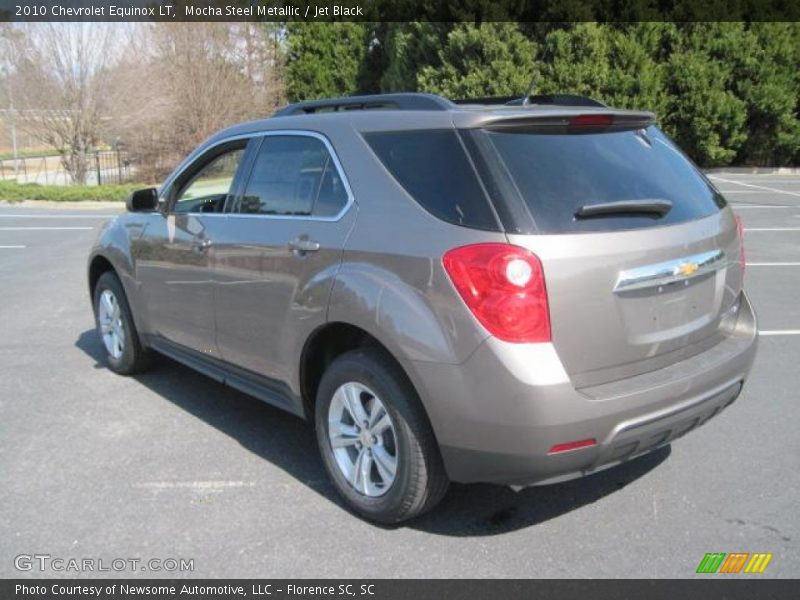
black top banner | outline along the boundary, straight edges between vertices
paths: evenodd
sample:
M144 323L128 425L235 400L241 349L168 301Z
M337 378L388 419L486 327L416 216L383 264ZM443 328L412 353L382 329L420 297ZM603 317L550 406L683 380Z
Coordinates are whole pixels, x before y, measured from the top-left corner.
M611 22L666 21L688 22L700 21L800 21L800 0L293 0L0 0L0 21L22 22L75 21L135 22L140 21L255 21L276 22L299 21L359 21L378 22L405 21L476 22L499 21L534 22L567 22L588 21Z

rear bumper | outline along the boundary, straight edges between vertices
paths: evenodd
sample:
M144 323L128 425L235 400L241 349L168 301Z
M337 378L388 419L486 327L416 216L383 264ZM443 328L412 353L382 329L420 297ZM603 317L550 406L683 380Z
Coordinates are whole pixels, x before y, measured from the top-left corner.
M736 325L724 340L705 351L662 369L591 388L576 389L567 376L552 344L511 345L489 338L461 365L416 362L409 366L430 416L450 478L458 482L488 482L517 485L553 483L583 476L648 452L666 444L708 421L738 397L756 356L757 336L755 316L748 300L743 296ZM557 454L548 454L553 445L591 438L597 441L594 446Z

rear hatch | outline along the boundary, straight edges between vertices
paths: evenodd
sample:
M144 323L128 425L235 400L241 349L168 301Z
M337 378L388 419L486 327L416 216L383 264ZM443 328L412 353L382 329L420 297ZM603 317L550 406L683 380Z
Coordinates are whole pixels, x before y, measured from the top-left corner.
M588 387L659 369L707 349L722 339L734 314L742 286L741 246L736 221L718 191L653 123L648 113L596 113L539 119L506 119L461 132L505 226L510 242L533 251L540 259L545 273L553 343L576 387Z

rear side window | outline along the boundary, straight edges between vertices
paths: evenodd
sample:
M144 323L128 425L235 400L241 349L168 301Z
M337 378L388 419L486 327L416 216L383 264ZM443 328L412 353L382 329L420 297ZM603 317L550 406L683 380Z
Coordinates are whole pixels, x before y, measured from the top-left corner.
M543 233L622 230L675 224L709 216L725 205L724 200L677 147L655 125L643 130L589 133L557 134L530 132L479 132L475 134L488 136L535 222L537 231ZM575 214L581 206L627 200L668 200L673 206L665 216L657 217L640 214L616 214L576 219Z
M447 222L471 228L497 231L498 224L472 167L454 130L427 130L423 131L370 133L365 135L366 140L380 160L398 182L422 207L435 216Z

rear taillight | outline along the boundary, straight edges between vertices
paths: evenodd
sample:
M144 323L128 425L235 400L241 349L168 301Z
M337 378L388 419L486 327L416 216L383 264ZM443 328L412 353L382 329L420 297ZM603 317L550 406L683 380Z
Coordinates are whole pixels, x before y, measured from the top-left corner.
M745 273L746 267L746 259L744 241L744 227L743 222L740 216L736 215L735 218L736 221L740 247L739 258L740 266L743 278Z
M528 250L517 246L499 243L487 243L460 247L447 252L443 258L443 265L457 290L475 317L494 336L505 341L518 343L549 342L551 338L548 302L542 265L537 256Z

